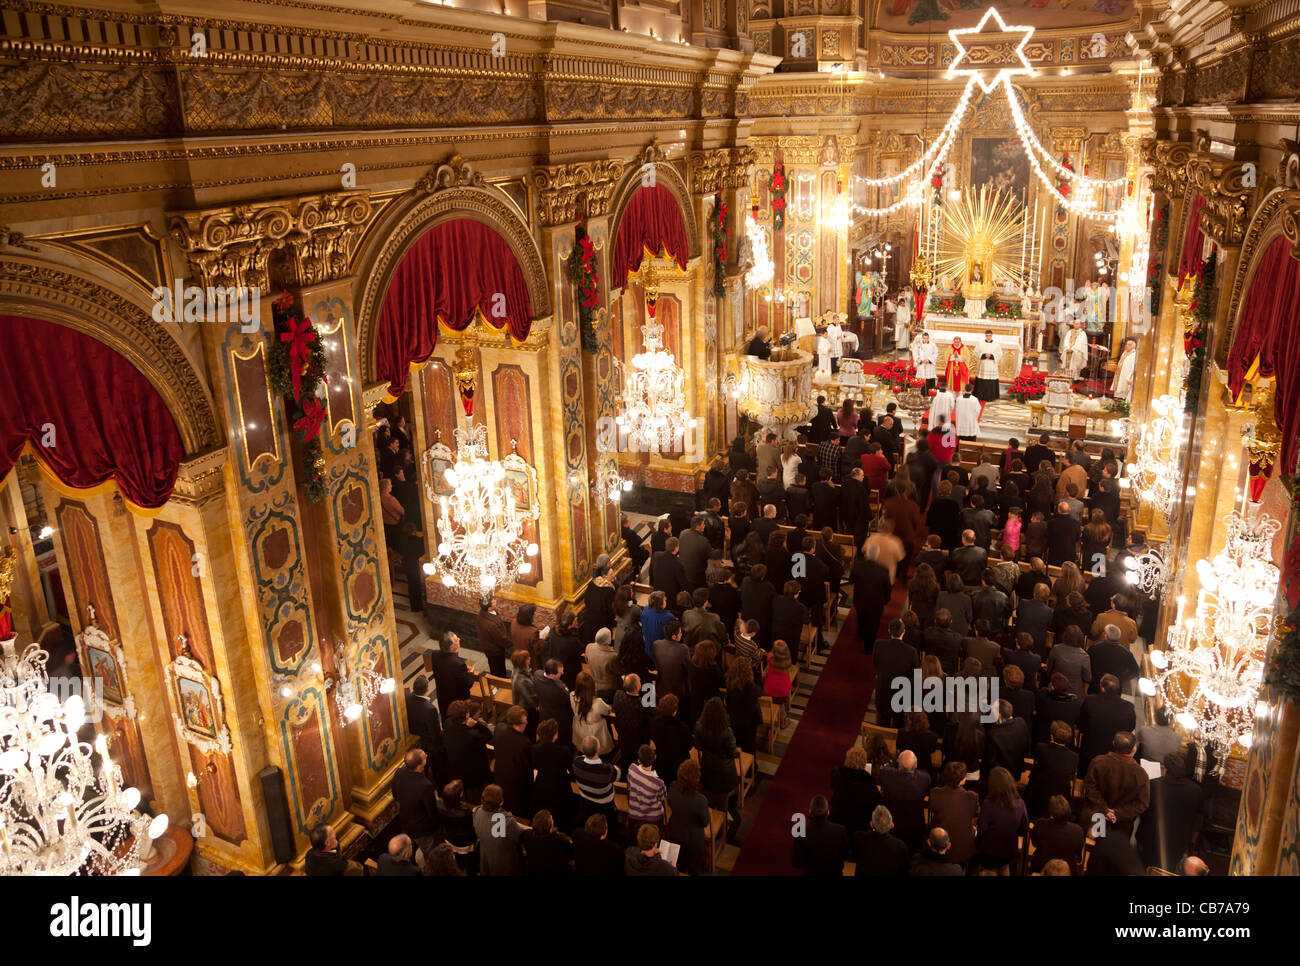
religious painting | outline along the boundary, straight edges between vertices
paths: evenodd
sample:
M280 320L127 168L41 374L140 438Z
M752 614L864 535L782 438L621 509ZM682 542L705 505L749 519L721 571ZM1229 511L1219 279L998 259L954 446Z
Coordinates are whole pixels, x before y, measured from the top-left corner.
M114 657L108 651L92 646L86 646L87 669L91 678L102 691L104 700L116 704L121 704L123 697L121 682Z
M230 735L223 721L224 712L219 684L214 676L209 674L199 662L188 656L179 656L165 669L174 703L173 720L181 740L187 742L206 754L227 754L232 750Z
M92 710L97 713L102 711L101 702L125 709L128 717L134 716L134 708L125 684L125 657L121 645L109 638L99 626L91 623L76 638L82 668L91 681L97 700Z
M447 483L445 477L445 472L452 464L451 460L442 456L432 456L428 458L427 468L428 476L434 495L438 497L447 496L454 492L454 488Z
M1018 137L1002 138L973 138L971 145L971 167L969 183L972 192L984 187L1019 200L1024 197L1028 189L1030 175L1028 158Z
M532 505L530 480L528 474L522 469L506 470L504 479L508 490L513 497L516 508L527 511Z
M885 32L912 33L976 27L990 5L976 0L881 0L874 25ZM1029 26L1037 29L1083 27L1124 22L1134 16L1134 0L1028 0L1014 8L1014 12L1003 12L1004 19L1009 26Z

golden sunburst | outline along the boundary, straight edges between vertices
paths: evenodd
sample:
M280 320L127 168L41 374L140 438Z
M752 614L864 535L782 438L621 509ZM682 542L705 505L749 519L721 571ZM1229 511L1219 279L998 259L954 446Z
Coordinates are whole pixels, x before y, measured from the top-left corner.
M935 269L936 278L948 277L953 283L960 282L968 295L991 292L993 286L1004 288L1009 285L1018 290L1022 282L1021 249L1024 226L1024 209L1019 199L984 187L977 192L962 191L960 201L945 205L942 241L937 254Z

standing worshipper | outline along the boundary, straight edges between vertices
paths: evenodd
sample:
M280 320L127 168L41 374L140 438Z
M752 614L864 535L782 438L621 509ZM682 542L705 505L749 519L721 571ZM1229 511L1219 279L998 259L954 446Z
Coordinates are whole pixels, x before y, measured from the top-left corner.
M961 393L969 381L969 369L963 357L964 346L960 337L955 337L952 343L948 360L945 369L945 382L948 389L954 393Z
M916 378L923 380L926 391L933 390L937 382L936 367L938 355L937 350L937 345L931 341L929 332L923 331L913 342L911 348L912 362L916 369Z
M910 321L911 311L906 292L900 292L895 308L893 321L895 330L896 347L901 351L907 344L907 338Z
M1061 364L1063 369L1072 381L1077 381L1088 362L1088 342L1084 324L1081 320L1076 320L1062 343L1061 352Z
M955 402L955 420L958 437L963 440L977 440L979 433L979 422L982 411L982 402L968 390Z
M1115 380L1113 388L1113 397L1131 404L1134 386L1134 375L1137 351L1137 344L1135 339L1129 338L1124 341L1122 353L1117 364Z
M840 361L843 355L844 337L843 328L832 318L825 330L825 336L829 345L830 368L832 373L838 372Z
M933 428L952 418L956 404L956 399L953 392L946 387L939 390L933 397L927 423Z
M975 351L976 357L976 377L973 384L974 395L982 403L996 400L1000 397L999 370L1001 349L993 339L992 329L984 332L984 341L978 344Z

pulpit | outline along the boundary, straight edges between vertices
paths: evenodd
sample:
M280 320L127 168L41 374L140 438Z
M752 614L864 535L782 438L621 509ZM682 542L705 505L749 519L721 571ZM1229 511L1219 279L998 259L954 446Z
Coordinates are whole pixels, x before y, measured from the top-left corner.
M798 348L774 348L768 360L746 355L740 358L742 369L742 386L738 409L743 415L760 424L754 440L760 443L767 432L775 432L780 439L796 439L793 427L806 423L815 412L812 397L813 356Z

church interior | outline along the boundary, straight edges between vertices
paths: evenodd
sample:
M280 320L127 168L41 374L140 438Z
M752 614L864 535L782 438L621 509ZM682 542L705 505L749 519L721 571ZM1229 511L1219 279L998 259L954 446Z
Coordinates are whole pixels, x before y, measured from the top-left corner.
M1295 0L647 0L84 0L6 0L0 61L0 874L29 876L360 875L1274 876L1300 871L1300 445L1300 18Z

